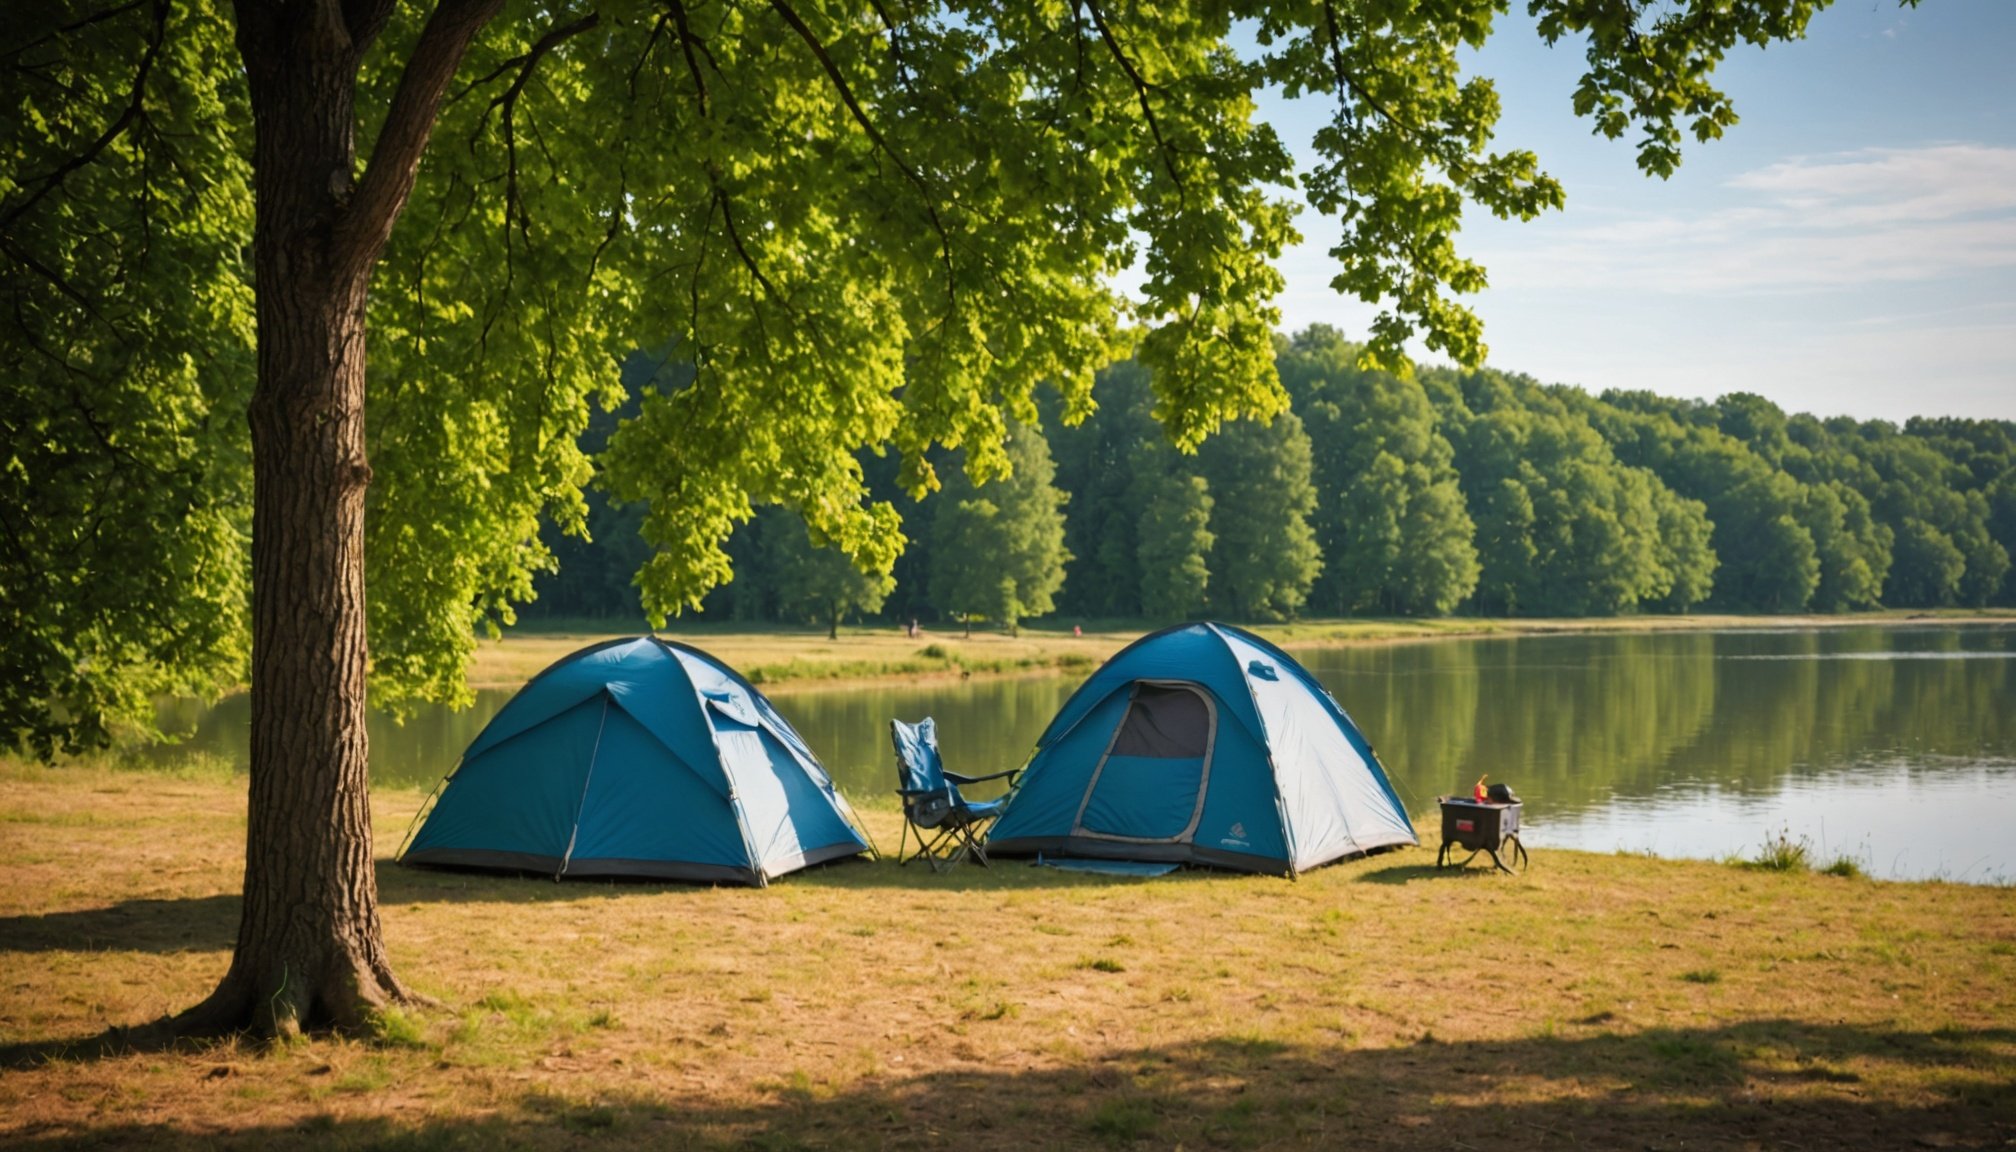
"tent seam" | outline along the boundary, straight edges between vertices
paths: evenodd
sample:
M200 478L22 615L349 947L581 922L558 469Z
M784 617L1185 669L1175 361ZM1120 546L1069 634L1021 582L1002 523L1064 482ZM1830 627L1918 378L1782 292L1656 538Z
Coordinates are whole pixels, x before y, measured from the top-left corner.
M602 694L603 704L595 740L593 745L581 795L578 801L567 846L563 854L559 871L555 875L556 881L565 875L575 849L578 838L579 825L584 811L586 797L592 785L594 769L599 756L599 747L605 729L611 695L605 689Z
M1252 707L1255 719L1260 727L1260 744L1266 755L1277 814L1286 850L1286 862L1291 878L1298 874L1297 860L1298 848L1296 833L1285 806L1271 732L1254 693L1251 681L1244 666L1240 665L1228 642L1226 634L1215 622L1208 622L1204 625L1218 641L1221 649L1232 661L1235 671Z

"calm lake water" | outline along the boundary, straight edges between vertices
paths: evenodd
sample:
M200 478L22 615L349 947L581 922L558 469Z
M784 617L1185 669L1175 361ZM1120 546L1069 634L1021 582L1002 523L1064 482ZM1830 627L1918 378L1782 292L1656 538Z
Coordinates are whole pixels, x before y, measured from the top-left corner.
M1526 802L1527 840L1542 867L1547 846L1699 857L1749 855L1779 833L1806 839L1825 861L1846 854L1877 876L2016 884L2016 625L1512 638L1305 651L1299 655L1368 734L1417 820L1432 821L1436 795L1464 791L1483 773L1513 786ZM1047 677L782 693L773 698L856 802L878 803L894 785L886 721L936 715L948 766L977 775L1020 764L1080 678ZM375 780L431 786L511 694L485 691L471 710L429 710L401 725L375 717L371 734ZM166 719L191 735L170 757L190 748L244 760L248 703L240 696L213 706L173 704Z

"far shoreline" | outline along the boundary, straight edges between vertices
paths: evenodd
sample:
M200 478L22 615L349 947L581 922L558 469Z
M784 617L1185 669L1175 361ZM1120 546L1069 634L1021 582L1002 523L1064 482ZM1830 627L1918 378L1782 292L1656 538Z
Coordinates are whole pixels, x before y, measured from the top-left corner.
M948 631L925 630L912 639L895 627L848 627L833 641L818 629L681 623L655 632L657 636L707 650L773 694L1090 672L1123 647L1156 628L1135 622L1103 622L1074 636L1067 625L1047 621L1015 636L980 629L968 638L955 625ZM1635 616L1576 618L1342 618L1239 625L1290 651L1537 636L1752 631L1800 631L1842 628L2016 624L2016 609L1887 610L1842 614ZM623 621L567 621L518 626L496 639L479 639L470 663L469 684L473 690L516 690L546 666L581 648L613 638L646 634L644 623L625 631Z

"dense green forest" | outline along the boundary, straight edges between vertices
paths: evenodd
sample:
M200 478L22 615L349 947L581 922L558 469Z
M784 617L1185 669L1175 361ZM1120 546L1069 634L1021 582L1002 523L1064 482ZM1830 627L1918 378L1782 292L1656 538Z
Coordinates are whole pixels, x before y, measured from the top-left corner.
M1011 432L1012 477L973 487L954 453L935 461L945 488L920 502L901 492L894 456L863 458L874 496L899 508L909 540L892 579L861 576L836 553L818 546L794 513L770 507L740 529L731 546L736 578L707 599L703 616L748 621L982 621L1011 628L1027 617L1171 620L1207 615L1246 620L1315 615L1601 615L1640 612L1834 612L1865 608L2016 605L2016 422L1914 418L1904 425L1786 413L1758 395L1730 394L1710 403L1629 391L1590 392L1494 370L1421 369L1411 379L1360 367L1360 347L1322 325L1277 342L1277 364L1293 409L1270 424L1229 423L1189 456L1172 448L1155 419L1148 370L1129 360L1100 374L1092 416L1069 427L1053 402L1038 428ZM632 575L645 558L638 507L615 504L592 493L588 539L553 537L560 570L542 579L524 618L640 616ZM624 371L630 395L678 385L682 367L639 354ZM616 421L613 413L591 425L583 445L593 451Z

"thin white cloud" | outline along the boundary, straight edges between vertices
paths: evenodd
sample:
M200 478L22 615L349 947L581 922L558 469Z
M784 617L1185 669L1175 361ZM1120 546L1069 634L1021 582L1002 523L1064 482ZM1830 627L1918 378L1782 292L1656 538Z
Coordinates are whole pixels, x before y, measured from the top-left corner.
M1828 157L1794 159L1740 175L1729 182L1729 187L1757 192L1769 202L1764 210L1799 214L1788 222L1811 228L1857 228L1902 221L1923 221L2016 211L2016 149L1953 144L1911 149L1874 149Z
M1502 288L1510 278L1527 287L1599 287L1691 295L1799 291L1913 281L2016 268L2016 148L1952 144L1910 149L1875 149L1824 156L1793 158L1739 175L1718 191L1718 205L1694 213L1629 216L1592 224L1560 217L1501 251L1479 253Z

